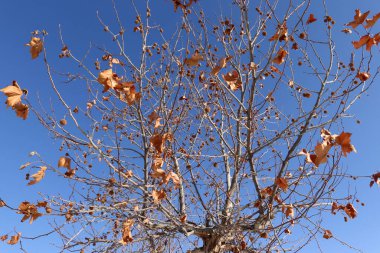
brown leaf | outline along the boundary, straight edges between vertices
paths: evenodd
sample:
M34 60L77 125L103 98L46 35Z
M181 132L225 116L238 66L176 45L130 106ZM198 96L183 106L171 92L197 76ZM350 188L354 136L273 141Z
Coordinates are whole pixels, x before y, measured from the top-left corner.
M112 89L116 87L121 80L116 73L113 73L112 69L107 69L109 70L105 70L99 73L97 81L101 84L104 85L104 89L103 92L105 92L109 90L110 88Z
M280 48L278 52L277 53L277 54L273 60L273 62L279 65L280 65L284 62L286 57L288 54L288 52L282 48Z
M288 187L288 183L286 179L287 178L278 178L275 180L275 184L279 187L285 192L287 191Z
M159 117L159 116L156 111L153 111L149 116L148 114L149 124L150 124L157 120Z
M119 83L115 88L119 95L119 99L128 103L128 105L132 105L133 104L141 99L141 94L140 92L136 92L136 88L134 84L134 82L122 82L124 83Z
M125 245L133 241L132 232L131 232L133 224L134 224L134 220L130 219L128 219L123 223L122 234L122 239L119 241L124 245Z
M294 216L294 209L292 205L288 205L286 208L285 214L287 218L289 217L293 218Z
M355 29L358 26L364 22L369 14L370 11L364 12L366 13L361 14L361 11L358 9L356 9L355 12L354 20L345 25L350 26Z
M309 24L314 22L318 20L314 17L314 14L310 14L306 22L306 24Z
M198 53L194 53L190 58L186 58L184 61L184 64L188 65L190 67L197 66L199 63L199 61L203 61L204 59L202 55Z
M18 208L19 212L17 212L24 215L21 221L22 222L26 221L26 220L30 219L29 223L32 224L34 220L35 220L43 214L39 213L36 206L26 201L20 204Z
M340 145L344 156L346 157L348 155L346 154L352 152L356 152L356 151L355 147L351 144L351 140L350 138L352 134L347 132L342 132L340 135L335 137L335 143L338 145Z
M329 238L333 237L332 232L329 230L325 230L323 236L323 238L327 239L331 239Z
M273 189L271 187L267 187L265 188L260 190L260 194L262 198L265 198L272 195L273 193Z
M355 49L358 49L363 46L367 44L367 43L370 39L370 34L369 36L368 34L363 36L358 40L360 41L356 41L352 42L353 45Z
M4 241L8 239L8 235L2 235L0 238L1 241Z
M348 28L346 28L340 31L346 34L351 34L352 32L353 31Z
M238 72L235 70L231 72L230 72L225 75L222 75L223 78L229 86L232 91L235 91L241 88L242 83Z
M3 92L7 97L6 104L11 107L15 111L17 116L23 118L24 120L28 117L29 107L21 102L21 98L22 94L27 92L26 90L22 91L20 87L16 81L13 81L12 84L0 90L0 92Z
M45 172L47 168L46 166L41 166L39 171L31 176L34 179L32 180L28 183L28 185L32 185L37 183L41 181L45 175Z
M162 153L165 147L165 143L166 141L170 141L170 143L173 139L173 138L172 134L168 133L166 133L162 135L160 134L155 134L150 138L150 142L154 148L155 148L158 153Z
M227 63L232 59L232 56L228 56L228 57L221 58L216 66L212 69L211 74L212 75L217 75L220 71L222 69L225 67L226 67Z
M273 41L277 40L282 41L288 41L288 31L286 23L286 21L284 21L284 23L278 27L276 32L269 40L269 41Z
M12 238L7 242L9 245L13 245L17 244L20 238L21 234L20 232L15 235L10 237Z
M18 104L16 104L13 108L16 113L16 117L17 116L23 119L24 121L28 117L29 109L28 105L27 105L20 103Z
M377 22L380 17L380 12L379 12L370 19L366 19L366 23L368 24L365 25L365 29L366 27L367 29L371 27Z
M373 187L371 186L375 183L379 184L380 172L373 174L372 177L373 181L370 182L373 183L369 186ZM0 206L1 208L1 204Z
M362 81L364 82L365 81L369 79L370 78L370 74L367 72L358 72L356 76L356 78L357 78Z
M6 102L7 106L12 107L16 105L17 104L21 103L21 97L23 93L15 80L13 83L13 84L6 87L2 89L0 89L0 92L3 92L7 98Z
M152 196L154 200L155 205L156 204L159 204L162 200L166 198L167 196L166 191L165 193L164 189L160 189L162 190L153 190L152 192Z
M32 37L30 41L30 42L25 45L30 47L30 51L32 58L33 59L37 58L42 51L43 49L43 43L41 39L37 37Z
M69 169L67 170L71 169L71 159L67 157L60 157L59 161L58 162L58 168L63 167Z
M357 212L353 205L350 203L349 203L345 206L344 210L348 216L352 219L355 219L353 218L357 217Z

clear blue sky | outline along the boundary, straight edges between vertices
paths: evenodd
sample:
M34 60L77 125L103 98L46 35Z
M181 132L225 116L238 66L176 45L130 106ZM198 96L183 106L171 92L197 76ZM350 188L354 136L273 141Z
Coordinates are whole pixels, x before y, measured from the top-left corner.
M58 23L62 26L66 42L75 53L83 52L91 42L101 45L108 40L96 18L97 9L107 21L114 20L111 1L103 0L74 0L58 1L34 0L2 1L0 20L0 30L2 34L0 42L1 49L0 67L1 71L0 86L5 86L16 80L24 87L28 89L31 100L39 94L47 104L52 95L44 68L42 58L32 61L29 54L29 49L23 45L30 39L30 32L36 29L46 29L49 33L47 45L51 51L56 50L56 55L52 54L49 58L57 58L61 47L58 34ZM65 183L48 174L42 182L32 187L26 187L25 172L18 170L19 166L28 161L28 152L37 151L54 164L61 155L58 150L59 143L54 143L47 132L32 114L26 122L17 117L0 102L0 133L2 144L0 148L0 167L2 178L0 186L0 197L15 207L22 201L38 199L38 192L47 192L54 193L67 191ZM380 123L380 88L377 81L368 94L360 99L351 112L357 117L345 123L345 130L353 133L352 140L359 152L342 161L352 175L370 175L380 170L380 149L379 145L380 137L377 133ZM369 180L365 179L354 184L350 181L350 192L357 192L359 199L367 205L358 208L359 218L345 223L342 216L327 217L330 223L329 227L338 238L365 252L372 253L380 252L378 246L380 221L379 217L380 203L380 191L378 187L369 188ZM337 22L335 29L339 31L343 24L352 19L355 9L370 10L374 13L380 12L380 1L370 0L328 0L330 7L330 13ZM13 214L3 208L0 212L0 235L14 231L21 231L24 236L34 236L50 230L43 218L32 225L18 222L22 216ZM53 236L36 241L23 241L30 253L44 253L59 252L52 245L57 238ZM162 22L172 22L172 19L178 17L173 11L171 0L153 0L153 5L166 13L162 17ZM324 252L351 252L335 240L320 239L320 245ZM0 242L0 252L21 252L17 245L12 247ZM200 4L208 2L206 8L223 5L224 0L199 0ZM124 9L121 14L131 19L135 16L131 10ZM315 244L302 252L314 253L318 251ZM375 63L380 65L378 48ZM373 30L380 32L380 23ZM356 119L360 120L362 124L355 124ZM5 101L5 97L1 95L0 101ZM342 35L338 39L349 38ZM214 14L219 14L216 8Z

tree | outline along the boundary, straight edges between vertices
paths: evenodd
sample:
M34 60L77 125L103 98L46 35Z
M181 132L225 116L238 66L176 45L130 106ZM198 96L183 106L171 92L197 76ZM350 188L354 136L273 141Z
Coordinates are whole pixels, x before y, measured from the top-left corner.
M345 214L347 220L357 216L353 197L335 194L335 189L348 175L340 166L341 159L356 151L343 125L349 109L374 81L379 70L372 67L372 49L380 40L380 35L370 33L380 14L370 16L357 10L342 32L349 34L354 30L357 35L348 38L352 43L350 52L342 52L334 41L335 23L325 4L314 1L267 1L260 4L243 0L232 1L225 8L233 8L231 17L212 18L211 10L202 7L202 2L173 0L174 11L178 13L177 23L156 25L155 15L148 2L130 5L137 12L132 31L139 41L131 46L126 43L131 24L123 24L119 10L113 1L117 26L110 25L98 14L99 22L112 41L110 48L100 47L84 57L74 55L61 33L62 49L58 57L63 61L71 60L83 69L80 75L70 73L65 76L71 82L86 83L86 89L71 87L70 93L88 98L80 104L63 93L45 46L49 37L46 31L35 31L28 45L33 59L43 58L57 104L49 111L42 105L33 105L26 100L27 91L15 81L1 90L7 97L6 104L25 120L30 110L61 145L62 156L56 165L47 161L44 154L33 153L34 160L21 167L32 171L28 185L33 185L43 180L45 173L54 173L71 181L72 193L68 197L48 196L36 203L26 201L13 208L2 200L1 205L16 211L31 223L41 216L58 217L54 230L64 241L63 250L86 252L245 252L299 251L315 237L331 238L334 234L320 220L325 214ZM8 244L17 244L21 234L15 234ZM291 233L305 237L294 242ZM377 182L380 175L374 173L371 184ZM325 12L317 15L312 12L319 7Z

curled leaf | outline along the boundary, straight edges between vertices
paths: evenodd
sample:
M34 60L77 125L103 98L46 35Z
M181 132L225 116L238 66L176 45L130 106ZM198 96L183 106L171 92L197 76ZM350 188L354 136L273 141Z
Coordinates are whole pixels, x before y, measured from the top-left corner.
M358 26L364 22L369 14L370 11L368 11L362 14L360 10L358 9L356 9L355 12L354 20L345 25L350 26L355 29Z
M20 232L15 235L13 237L12 235L9 241L7 242L9 245L13 245L17 244L21 236L21 233Z
M306 24L310 24L318 20L314 17L314 14L310 14L306 22Z
M323 238L327 239L331 239L329 238L333 237L332 232L329 230L325 230L323 236Z
M286 57L288 54L288 52L282 48L280 48L279 51L278 51L276 56L273 60L273 62L279 65L280 65L284 62Z
M123 223L122 234L122 239L119 241L124 245L125 245L133 241L132 232L131 232L133 224L134 224L134 220L130 219L128 219Z
M221 70L222 69L225 67L226 67L227 63L232 59L232 56L227 56L229 57L224 57L220 59L217 65L212 69L211 74L212 75L217 75Z
M204 59L202 55L198 53L194 53L190 58L186 58L184 61L184 64L188 65L190 67L197 66L199 63L199 61L203 61L203 59Z
M32 180L28 183L28 185L32 185L37 183L41 181L44 177L45 176L45 172L47 168L46 166L41 166L39 171L31 176L34 179Z
M41 39L37 37L32 37L30 41L30 42L25 45L30 47L30 51L32 58L33 59L37 58L42 51L43 49L43 43Z

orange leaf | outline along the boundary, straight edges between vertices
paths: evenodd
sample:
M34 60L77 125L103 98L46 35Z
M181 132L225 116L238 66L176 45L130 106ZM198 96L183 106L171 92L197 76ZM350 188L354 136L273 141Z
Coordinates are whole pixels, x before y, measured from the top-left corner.
M41 181L44 177L45 176L45 172L47 168L46 166L41 166L39 171L31 176L34 179L32 180L28 183L28 185L32 185L37 183Z
M134 103L139 101L141 97L141 93L140 92L136 92L136 88L135 87L134 82L122 82L124 83L120 83L116 86L113 88L118 92L119 96L119 99L128 103L128 105L132 105Z
M212 75L217 75L220 71L222 69L225 67L226 67L227 63L232 59L232 56L228 56L228 57L221 58L218 63L218 65L217 65L212 69L211 74Z
M8 239L8 235L2 235L0 238L1 241L4 241Z
M153 190L152 192L152 196L154 200L155 205L156 204L159 204L161 201L162 200L166 198L167 196L166 191L165 193L164 189L160 189L162 190Z
M358 49L363 46L367 44L367 42L371 39L370 36L371 35L366 35L362 36L359 40L360 41L356 41L352 42L353 45L355 49Z
M13 245L17 244L20 238L21 234L20 232L15 235L10 237L12 238L7 242L9 245Z
M285 58L288 54L288 52L282 48L280 48L279 51L278 51L276 56L273 60L273 62L279 65L281 65L285 60Z
M105 70L99 73L97 81L101 84L104 85L104 89L103 92L105 92L109 90L110 88L112 89L118 85L118 84L121 80L116 73L113 73L112 69L107 69L109 70Z
M32 58L33 59L37 58L42 51L43 47L43 43L41 39L36 37L32 37L30 41L30 42L25 45L30 47L30 51Z
M287 26L285 21L283 24L278 27L276 32L269 40L269 41L273 41L277 40L282 41L288 41L288 31Z
M353 219L356 217L357 217L357 212L353 205L350 203L349 203L345 206L344 210L349 217Z
M315 15L311 14L310 14L306 22L306 24L309 24L314 22L318 20L313 16Z
M324 233L323 238L327 239L331 239L329 238L333 237L332 232L329 230L325 230Z
M225 75L222 75L223 78L229 86L232 91L235 91L241 88L242 83L240 79L239 73L235 70L231 72L230 72Z
M275 180L275 184L279 187L285 192L287 191L288 187L288 183L286 179L287 178L278 178Z
M186 58L184 61L184 64L188 65L189 67L196 66L199 64L199 61L203 61L204 60L203 56L196 52L196 53L193 54L190 58Z
M370 74L367 72L358 72L356 76L356 78L357 78L362 81L364 82L365 81L369 79L370 78Z
M335 137L335 141L337 145L340 145L344 156L346 157L348 155L346 154L352 152L356 152L356 151L355 147L351 144L351 140L350 138L352 134L347 132L342 132L340 135Z
M350 22L347 24L345 25L353 27L354 29L358 26L364 22L369 14L370 11L364 12L366 13L361 14L361 11L358 9L356 9L355 12L354 20Z
M122 234L122 239L119 241L124 245L125 245L133 241L133 239L131 231L132 227L134 223L134 220L130 219L128 219L123 223Z
M63 167L69 169L71 169L71 159L67 157L60 157L60 158L58 162L58 167Z
M16 105L17 104L21 103L21 97L23 93L15 80L13 83L13 84L6 87L2 89L0 89L0 92L3 92L7 98L6 102L7 106L12 107Z
M371 27L377 22L380 17L380 12L378 13L371 18L373 19L366 19L366 23L368 24L365 25L365 29L366 27L367 29Z

